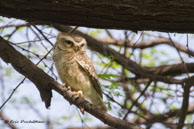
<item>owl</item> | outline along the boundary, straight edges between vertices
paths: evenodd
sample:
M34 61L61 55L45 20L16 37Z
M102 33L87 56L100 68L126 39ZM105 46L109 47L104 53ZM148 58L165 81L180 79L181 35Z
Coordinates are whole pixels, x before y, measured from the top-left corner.
M59 76L62 82L69 86L70 86L71 90L75 92L77 94L82 97L86 97L88 99L95 105L101 109L105 111L107 111L107 109L103 101L102 92L102 90L95 70L92 62L86 54L86 50L87 46L86 40L82 37L78 35L70 33L65 33L63 32L58 34L56 43L54 47L53 54L53 59Z

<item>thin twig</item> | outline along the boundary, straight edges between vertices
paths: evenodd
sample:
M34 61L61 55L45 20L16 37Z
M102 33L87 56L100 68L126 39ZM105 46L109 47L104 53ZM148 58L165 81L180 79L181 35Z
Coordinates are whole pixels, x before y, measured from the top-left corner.
M15 92L24 81L26 78L25 76L20 83L15 87L10 95L2 105L0 107L0 111L5 105L11 98Z
M110 38L115 40L115 39L112 35L110 31L107 29L105 30L107 34Z
M139 37L135 43L132 45L135 46L138 41L139 41L141 37L144 33L144 31L142 31Z
M84 124L88 129L90 129L88 125L86 124L79 111L77 107L76 108L76 109L80 118L82 123L82 128Z
M187 38L187 42L186 46L189 51L189 35L187 34L186 33L187 37L186 40ZM191 56L188 52L189 57L191 57Z
M24 81L25 81L26 77L24 77L20 83L15 87L10 95L6 100L0 107L0 111L5 105L11 98L15 92ZM39 60L36 64L36 66L44 59L45 59L52 50L54 48L51 48L44 57Z
M123 116L123 120L125 120L132 109L135 104L136 106L136 104L140 98L145 92L148 88L152 81L151 82L150 80L144 89L138 97L133 104L132 106L131 104L131 106L128 110L124 117Z
M53 46L53 44L43 33L36 25L31 25L42 35L51 46Z
M76 26L76 27L69 31L68 33L70 33L70 34L74 32L79 26Z
M184 66L187 76L189 77L189 73L186 65L183 59L183 57L182 57L180 52L179 49L176 48L175 44L172 39L169 33L168 34L169 38L172 44L177 51L178 54L180 58L182 63Z

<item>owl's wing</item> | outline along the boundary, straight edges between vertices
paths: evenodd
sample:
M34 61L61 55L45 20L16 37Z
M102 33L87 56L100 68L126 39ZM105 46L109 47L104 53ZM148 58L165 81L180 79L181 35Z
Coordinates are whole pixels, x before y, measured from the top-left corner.
M92 62L86 54L87 53L81 53L78 55L76 55L76 59L81 68L83 68L83 70L87 73L91 80L95 89L100 96L102 97L102 90L99 82L98 77L95 70Z

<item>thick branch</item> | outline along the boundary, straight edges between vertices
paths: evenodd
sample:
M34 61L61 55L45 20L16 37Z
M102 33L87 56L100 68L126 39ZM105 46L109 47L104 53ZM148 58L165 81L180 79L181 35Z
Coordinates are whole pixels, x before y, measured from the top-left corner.
M110 0L64 0L36 0L32 1L22 0L0 0L0 15L8 17L12 17L21 19L29 21L44 21L52 23L60 23L66 25L82 26L96 28L124 29L128 29L136 31L145 30L161 31L170 32L182 32L186 33L189 32L194 33L194 0L181 1L173 0L168 1L158 0L143 0L139 1L133 0L114 1Z
M175 75L179 75L187 73L187 70L186 72L185 67L186 66L189 73L194 73L194 63L185 63L185 65L184 67L184 64L180 63L180 64L167 65L156 67L145 67L147 70L155 73L161 75L171 75L171 76Z
M142 128L135 125L126 121L116 118L99 109L87 101L82 98L74 99L73 99L74 94L66 88L58 83L52 78L37 67L29 60L24 56L13 48L8 42L1 38L0 39L0 57L7 63L11 63L12 66L19 72L25 76L34 83L40 92L42 99L50 104L51 94L51 89L53 89L63 96L63 97L71 103L74 104L79 107L83 107L86 111L93 115L105 123L111 126L120 129L126 128L124 129L142 129ZM48 106L50 105L45 104Z
M49 87L47 87L48 83L47 79L49 80L51 79L47 76L43 74L42 75L42 70L36 67L36 65L31 63L27 58L23 58L24 56L20 53L18 52L6 42L5 41L4 39L0 37L0 57L7 63L11 63L11 64L18 72L23 74L23 75L31 80L37 87L39 89L42 100L44 101L47 108L50 106L51 96L52 98L51 88ZM42 80L40 77L46 78L46 80ZM37 71L41 74L37 75ZM34 70L35 68L36 70ZM30 66L32 67L29 67ZM29 74L30 73L32 74Z
M169 112L157 115L153 114L149 114L144 116L144 118L139 118L135 120L129 120L134 123L139 124L151 125L158 122L168 125L170 124L175 125L173 120L172 123L165 123L169 121L167 120L170 119L176 116L177 116L177 114L182 110L178 109L178 110L170 111ZM187 110L186 114L193 114L194 112L194 104L192 104L188 107L188 112ZM92 129L113 129L107 126L98 126L96 127L90 127L88 128ZM70 129L82 129L80 128L67 128ZM87 128L89 127L84 127L86 128L82 127L84 128L83 129Z
M166 38L159 38L157 39L152 41L146 42L134 43L130 43L130 42L126 44L126 46L132 48L136 49L137 48L141 49L150 48L158 45L165 44L166 44L174 48L174 47L179 50L185 53L186 53L191 56L194 56L194 52L186 47L176 42L174 42L174 44L171 42L172 41ZM125 42L126 41L120 40L116 41L114 40L110 40L108 41L104 41L108 44L123 46Z
M177 128L178 129L182 129L184 125L184 123L186 116L186 112L188 111L189 103L189 98L191 85L192 87L194 84L194 76L191 77L185 80L184 90L183 97L182 108L181 106L180 117L179 122Z
M141 118L136 120L136 122L134 121L132 121L139 124L147 124L161 122L165 122L167 119L177 116L177 114L182 110L180 109L177 110L174 110L173 112L173 110L166 113L160 114L159 115L149 114L145 116L146 120ZM185 113L186 114L193 114L194 112L194 104L191 104L188 109Z

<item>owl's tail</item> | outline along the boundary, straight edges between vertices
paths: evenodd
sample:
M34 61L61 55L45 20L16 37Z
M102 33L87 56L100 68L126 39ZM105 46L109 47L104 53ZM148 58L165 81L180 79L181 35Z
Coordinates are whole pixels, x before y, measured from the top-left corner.
M102 110L107 112L107 108L104 102L103 101L102 96L101 98L98 94L98 97L97 97L93 99L92 98L92 103L98 107L98 108L102 109Z

